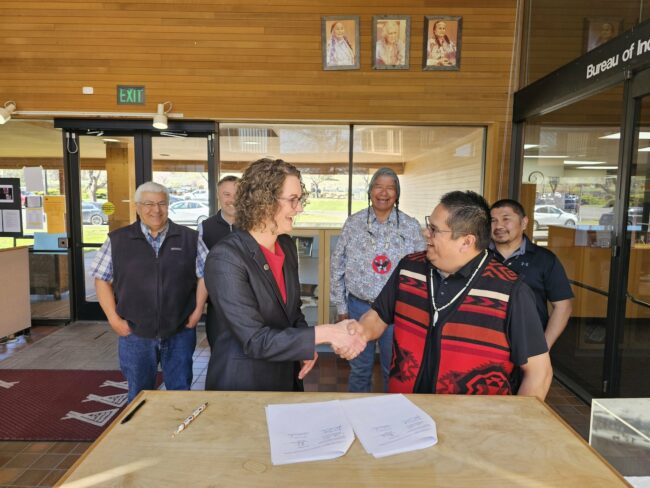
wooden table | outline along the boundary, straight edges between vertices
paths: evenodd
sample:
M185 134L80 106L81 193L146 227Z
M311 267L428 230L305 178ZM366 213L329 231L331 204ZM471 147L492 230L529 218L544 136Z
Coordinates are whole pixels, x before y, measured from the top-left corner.
M527 486L531 487L564 486L614 487L627 485L621 477L553 412L543 403L534 398L518 397L477 397L445 395L409 395L411 400L430 414L437 424L439 443L428 449L377 459L366 453L357 438L345 456L332 460L277 466L272 466L264 407L268 404L322 401L334 399L360 398L354 393L188 392L146 391L142 393L124 413L129 412L143 397L147 401L128 423L119 424L122 414L66 474L60 482L60 486L178 486L183 488L217 486L370 486L447 486L476 488L490 486ZM205 400L209 402L207 409L179 436L171 437L177 425Z

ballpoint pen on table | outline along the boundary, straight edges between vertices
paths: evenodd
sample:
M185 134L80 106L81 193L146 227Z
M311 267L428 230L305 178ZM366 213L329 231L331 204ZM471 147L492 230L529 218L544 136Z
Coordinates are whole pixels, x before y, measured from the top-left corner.
M144 399L137 405L122 419L120 423L123 424L131 420L131 419L138 410L145 404L146 400Z
M204 411L208 404L209 403L205 402L194 410L190 416L189 416L180 424L172 435L173 437L181 432L188 427L188 426L198 415Z

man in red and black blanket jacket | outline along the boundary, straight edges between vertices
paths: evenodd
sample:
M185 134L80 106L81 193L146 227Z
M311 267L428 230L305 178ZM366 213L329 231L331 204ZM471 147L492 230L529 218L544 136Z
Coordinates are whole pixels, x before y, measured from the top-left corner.
M542 326L536 308L533 292L514 272L494 259L488 248L490 237L490 214L488 205L484 198L473 192L455 191L445 194L430 216L426 217L427 251L407 255L403 258L369 311L348 327L351 334L361 334L366 341L379 337L390 322L395 324L393 351L388 391L395 393L485 394L514 394L536 396L544 400L552 379L552 369Z

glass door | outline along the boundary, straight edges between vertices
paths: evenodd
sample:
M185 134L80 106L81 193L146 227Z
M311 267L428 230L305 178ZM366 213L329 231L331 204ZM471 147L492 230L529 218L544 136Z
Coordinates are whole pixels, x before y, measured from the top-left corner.
M215 123L203 121L170 121L168 131L155 131L147 120L129 121L60 119L55 121L55 127L63 129L64 159L68 171L67 220L70 225L70 247L72 251L72 290L74 319L89 320L105 320L96 296L94 278L90 275L91 265L101 246L111 231L130 224L136 220L135 204L132 200L136 187L146 181L157 181L169 187L172 201L192 202L192 210L174 216L182 223L195 228L197 223L213 213L216 171L214 143L215 139Z
M625 238L623 242L622 257L628 261L624 310L619 311L625 315L616 322L620 325L616 338L619 346L615 349L617 356L615 363L618 380L617 389L618 396L627 397L650 397L650 377L647 373L650 369L650 173L650 70L637 75L632 83L634 122L633 133L629 142L632 148L631 167L623 222Z
M616 300L611 269L618 257L615 251L618 233L615 217L618 213L622 166L619 160L623 115L623 86L618 86L552 112L527 120L524 132L522 180L519 198L529 218L529 227L525 233L533 242L552 251L560 260L570 281L574 295L572 315L566 328L550 351L555 374L583 397L604 396L610 366L606 358L613 331L609 313Z
M136 220L135 207L132 201L136 186L136 164L141 164L136 157L136 144L140 145L140 139L132 134L114 133L103 131L89 131L85 133L71 133L69 139L69 151L75 151L76 162L74 174L76 191L72 193L72 200L75 235L73 252L76 265L76 298L78 318L89 319L103 319L95 291L94 278L91 274L92 264L101 246L107 238L109 232L129 224Z

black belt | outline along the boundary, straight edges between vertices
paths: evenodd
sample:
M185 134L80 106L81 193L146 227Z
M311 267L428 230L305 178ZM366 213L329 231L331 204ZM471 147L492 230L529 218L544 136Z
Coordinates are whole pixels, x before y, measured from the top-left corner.
M358 301L371 305L373 305L374 301L375 300L368 300L360 298L350 293L347 295L352 298Z

